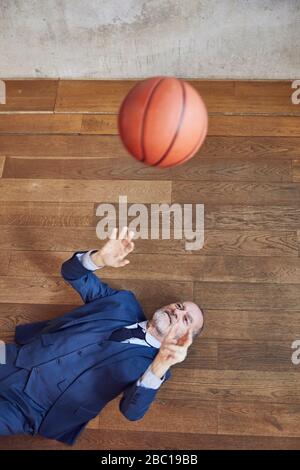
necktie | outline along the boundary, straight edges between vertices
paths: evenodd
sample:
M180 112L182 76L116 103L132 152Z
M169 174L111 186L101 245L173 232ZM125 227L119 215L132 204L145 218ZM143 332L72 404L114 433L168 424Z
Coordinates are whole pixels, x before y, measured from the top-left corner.
M113 332L109 338L109 340L122 342L123 341L127 339L133 338L133 337L145 340L145 336L146 334L140 326L139 325L135 328L125 328L125 327L118 329Z

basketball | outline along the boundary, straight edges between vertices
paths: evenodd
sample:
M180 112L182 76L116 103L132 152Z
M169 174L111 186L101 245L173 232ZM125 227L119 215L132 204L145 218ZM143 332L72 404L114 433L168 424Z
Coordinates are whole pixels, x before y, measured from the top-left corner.
M137 83L129 92L120 106L118 121L119 134L124 146L133 157L147 165L156 166L163 168L175 166L183 163L192 158L199 149L204 141L207 133L208 121L207 109L199 93L188 83L174 77L153 77Z

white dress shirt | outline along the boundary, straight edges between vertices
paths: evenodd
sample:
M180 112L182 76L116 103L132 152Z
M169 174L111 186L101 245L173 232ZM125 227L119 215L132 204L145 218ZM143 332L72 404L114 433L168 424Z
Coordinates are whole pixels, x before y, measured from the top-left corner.
M144 346L153 347L159 349L161 344L158 340L147 331L147 320L142 322L136 323L128 326L125 328L136 328L138 324L146 333L145 340L140 339L135 337L121 341L124 343L128 343L139 344ZM161 379L154 374L151 370L151 364L141 378L137 381L137 385L147 388L158 389L163 382L164 381L164 377ZM89 270L94 271L98 269L103 268L103 266L99 266L94 263L91 257L91 253L99 250L93 249L83 253L79 253L76 255L79 260L84 267Z

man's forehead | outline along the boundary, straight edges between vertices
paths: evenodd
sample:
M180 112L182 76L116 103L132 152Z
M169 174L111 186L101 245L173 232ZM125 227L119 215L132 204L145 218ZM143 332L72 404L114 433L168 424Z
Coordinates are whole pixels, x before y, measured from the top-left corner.
M203 316L201 309L195 304L192 302L185 301L187 302L183 302L183 305L186 310L194 317L192 318L196 318L196 319L200 317L202 318Z

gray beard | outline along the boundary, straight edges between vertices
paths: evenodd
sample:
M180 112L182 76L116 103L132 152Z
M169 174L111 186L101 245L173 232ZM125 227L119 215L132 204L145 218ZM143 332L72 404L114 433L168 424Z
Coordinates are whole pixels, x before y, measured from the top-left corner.
M157 310L156 310L153 316L151 321L153 326L155 327L157 331L160 335L164 335L165 333L165 331L160 328L159 323L159 318L166 315L165 311L163 309L159 309Z

